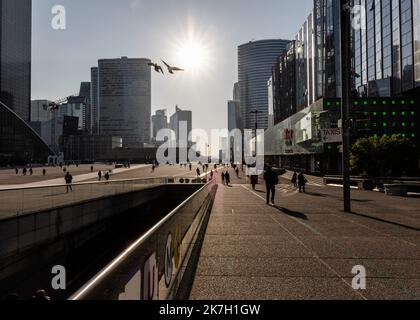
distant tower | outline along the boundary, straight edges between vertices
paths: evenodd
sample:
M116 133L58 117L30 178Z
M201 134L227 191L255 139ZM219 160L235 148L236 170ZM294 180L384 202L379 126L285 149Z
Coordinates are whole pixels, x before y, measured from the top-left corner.
M103 59L98 61L98 87L99 133L102 135L109 135L123 138L123 147L128 148L141 148L146 143L150 143L151 123L151 70L148 64L152 61L148 59L130 59L126 57L119 59Z
M240 102L240 106L242 115L243 129L253 129L255 126L255 116L251 112L257 110L261 112L258 116L258 127L261 129L267 129L268 125L268 99L267 82L271 76L273 66L290 41L278 39L279 40L263 40L244 44L238 47L238 71Z

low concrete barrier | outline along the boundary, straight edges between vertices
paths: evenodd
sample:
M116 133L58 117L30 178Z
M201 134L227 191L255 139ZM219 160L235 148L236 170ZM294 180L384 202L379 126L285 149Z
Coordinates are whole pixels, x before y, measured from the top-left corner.
M356 187L360 190L366 190L373 191L376 186L373 180L369 179L360 178L352 177L350 181L351 186ZM327 176L323 179L325 185L334 184L338 184L342 185L343 183L343 177Z
M420 193L420 182L394 182L396 183L384 184L384 187L386 195L391 196L398 196L403 197L407 196L409 192L418 193Z

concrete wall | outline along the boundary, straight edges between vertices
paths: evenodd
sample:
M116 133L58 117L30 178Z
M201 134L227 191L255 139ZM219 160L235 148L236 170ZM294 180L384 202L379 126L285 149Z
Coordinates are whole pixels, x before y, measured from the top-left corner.
M104 199L93 200L76 205L0 221L0 282L1 286L5 285L21 272L26 272L37 264L41 264L66 252L69 245L78 246L88 241L107 228L106 223L110 218L160 198L185 200L189 195L198 190L199 185L167 185L122 195L115 196ZM1 282L7 278L7 282Z

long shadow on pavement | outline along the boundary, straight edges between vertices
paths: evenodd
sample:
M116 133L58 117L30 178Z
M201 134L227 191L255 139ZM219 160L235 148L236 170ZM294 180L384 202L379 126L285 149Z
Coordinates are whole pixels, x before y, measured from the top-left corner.
M274 206L274 208L278 209L278 210L287 215L292 217L304 220L308 220L308 217L303 213L295 211L285 208L280 207L278 206Z
M387 224L396 226L416 231L420 231L420 228L418 228L410 226L396 222L384 219L371 216L359 213L353 212L350 213L353 215L358 216L364 218L373 220Z

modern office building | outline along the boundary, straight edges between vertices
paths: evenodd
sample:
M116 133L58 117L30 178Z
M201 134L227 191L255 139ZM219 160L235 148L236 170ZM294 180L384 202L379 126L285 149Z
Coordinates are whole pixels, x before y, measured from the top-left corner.
M2 103L0 103L0 166L13 165L25 165L29 163L46 163L49 155L55 155L54 151L50 149L36 132L12 110Z
M240 111L240 101L231 100L229 101L228 102L228 128L229 132L231 132L236 129L241 129L241 125L240 120L241 122Z
M69 136L73 135L77 135L79 133L78 126L79 118L75 117L68 116L64 116L56 114L52 119L48 121L38 122L31 122L30 124L33 129L42 139L54 153L58 155L60 153L64 151L63 148L65 143Z
M75 135L69 136L66 140L64 147L64 153L66 156L66 160L96 162L94 161L105 159L106 156L111 154L113 150L117 149L121 149L123 146L122 142L122 138L109 136L99 135L84 134L82 135Z
M91 109L91 130L92 134L98 134L99 132L99 118L100 112L98 103L99 97L98 84L99 86L98 77L98 69L97 67L93 67L92 69L91 67L91 90L90 103Z
M253 129L255 126L255 115L250 112L259 111L258 120L258 127L265 130L268 126L268 105L267 82L271 75L272 67L281 53L285 50L286 46L289 42L288 40L275 39L271 40L252 41L238 47L238 78L241 110L243 123L243 129Z
M86 114L87 112L88 102L85 97L70 97L66 103L60 105L57 111L55 111L55 116L65 116L74 117L78 119L78 130L86 132L88 127L86 118L87 118Z
M48 107L50 105L51 101L47 100L33 100L35 101L31 101L31 109L30 122L43 122L51 120L54 114Z
M176 135L177 141L179 141L180 137L180 123L182 122L186 123L187 128L187 132L188 136L191 133L192 129L192 112L190 111L181 110L177 105L176 108L176 112L170 118L170 129L174 131ZM190 146L192 141L188 141L188 146Z
M102 135L122 137L124 148L139 148L150 142L151 128L151 72L148 59L130 59L126 57L118 59L103 59L98 61L98 102L96 107L99 111L99 133Z
M31 67L31 41L32 5L31 0L23 0L19 1L13 0L0 0L0 100L18 115L22 119L28 123L30 119Z
M167 110L165 109L161 109L163 110L158 110L154 113L156 114L152 116L152 138L156 140L157 135L160 130L167 129L168 127L168 123Z
M420 48L418 44L420 40L420 0L352 0L352 4L360 7L362 12L355 22L361 23L361 28L353 29L353 57L352 61L355 72L353 83L354 95L360 97L381 97L418 95L420 84Z
M84 131L87 133L92 133L92 118L91 97L91 83L89 82L82 82L80 86L79 95L80 100L84 100L83 104L84 104L84 113L85 120Z
M30 121L31 91L31 41L32 5L31 0L0 0L0 166L13 164L46 163L49 155L54 154L31 127L26 123Z
M275 126L266 132L266 155L274 162L286 167L306 170L311 172L336 174L341 172L341 158L340 137L335 137L332 142L322 134L323 130L338 129L341 125L341 86L339 1L315 0L313 10L284 54L279 57L272 71ZM416 79L420 63L416 44L420 39L419 0L355 0L351 2L351 8L357 8L352 15L351 46L352 50L351 59L352 104L351 111L352 134L351 138L353 142L362 137L367 137L399 134L412 140L416 145L420 145L418 130L419 114L415 109L420 97L420 83Z

